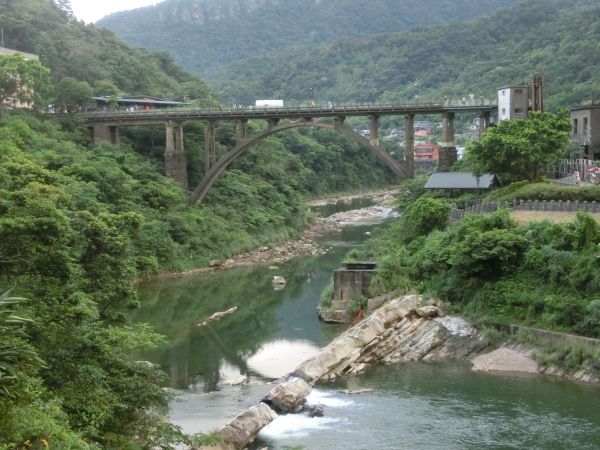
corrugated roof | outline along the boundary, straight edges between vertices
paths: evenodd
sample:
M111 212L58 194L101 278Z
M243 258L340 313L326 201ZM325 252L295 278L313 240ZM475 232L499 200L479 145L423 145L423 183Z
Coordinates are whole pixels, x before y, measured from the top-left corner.
M479 180L473 173L467 172L438 172L431 175L425 186L426 189L488 189L492 187L496 177L492 174L484 174L479 177Z

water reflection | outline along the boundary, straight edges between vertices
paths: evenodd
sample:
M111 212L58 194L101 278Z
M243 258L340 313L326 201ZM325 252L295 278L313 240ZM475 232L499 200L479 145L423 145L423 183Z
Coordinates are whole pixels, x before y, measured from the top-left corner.
M246 360L249 367L256 373L266 378L277 379L290 373L300 364L318 353L320 348L313 343L309 341L276 340L263 344L256 353Z

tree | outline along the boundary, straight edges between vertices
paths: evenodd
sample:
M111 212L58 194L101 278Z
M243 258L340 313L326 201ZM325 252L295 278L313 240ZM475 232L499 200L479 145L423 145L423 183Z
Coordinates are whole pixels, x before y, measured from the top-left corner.
M92 90L88 83L80 81L70 77L64 77L58 84L55 89L55 103L58 105L65 106L69 109L73 107L79 107L87 105L90 101L92 97Z
M41 65L38 60L27 60L18 54L6 56L0 56L0 105L12 98L19 100L21 102L33 103L38 102L47 94L50 88L50 70Z
M100 96L110 96L114 95L117 96L121 93L119 89L111 80L100 80L95 83L93 90L95 95Z
M534 182L539 179L541 169L546 165L559 159L564 153L569 140L570 122L567 112L562 110L556 114L548 113L532 112L529 120L514 120L502 121L495 127L489 129L481 141L471 143L468 149L467 158L474 168L476 173L482 173L489 172L499 174L504 173Z

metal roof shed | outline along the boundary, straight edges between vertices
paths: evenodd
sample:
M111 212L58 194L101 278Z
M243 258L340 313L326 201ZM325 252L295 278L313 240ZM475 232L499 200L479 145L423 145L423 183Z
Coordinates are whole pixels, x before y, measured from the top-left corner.
M498 184L497 177L493 174L484 174L477 178L473 173L467 172L439 172L431 175L426 184L425 185L425 189L455 189L466 190L471 189L475 190L480 189L489 189Z

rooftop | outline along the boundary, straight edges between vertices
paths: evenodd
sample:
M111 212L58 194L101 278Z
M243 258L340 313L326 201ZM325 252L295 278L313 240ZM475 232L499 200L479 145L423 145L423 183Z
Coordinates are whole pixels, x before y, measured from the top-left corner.
M16 50L3 47L0 47L0 56L11 55L17 54L23 56L23 58L30 60L39 60L39 56L34 54L23 52Z
M478 178L473 173L467 172L438 172L433 174L432 174L425 185L425 189L487 189L491 188L496 180L495 174L483 174Z

